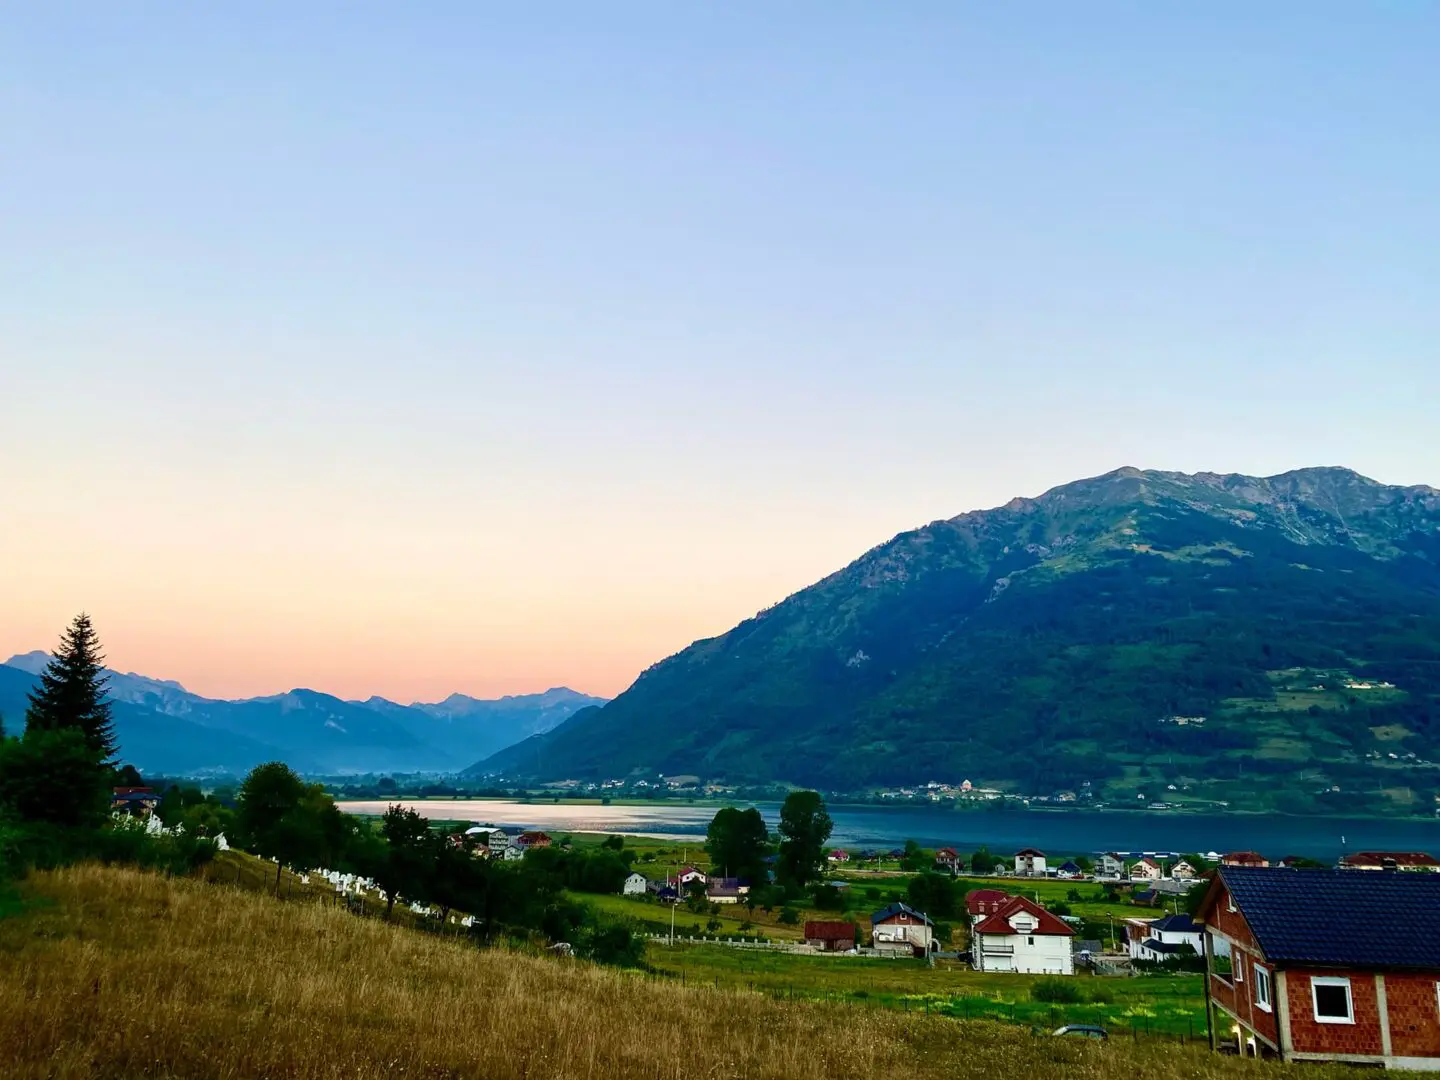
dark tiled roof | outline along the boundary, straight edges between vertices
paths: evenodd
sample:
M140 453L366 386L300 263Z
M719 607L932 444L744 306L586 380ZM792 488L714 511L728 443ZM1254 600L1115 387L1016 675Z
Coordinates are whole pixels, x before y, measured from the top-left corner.
M1309 963L1366 968L1412 968L1440 971L1440 874L1241 867L1225 866L1219 873L1268 960L1274 962Z
M1200 933L1201 927L1187 914L1175 914L1158 919L1151 923L1153 931Z
M926 924L930 924L931 920L924 914L915 910L902 902L896 902L873 914L871 918L872 926L896 915L907 914L921 920Z

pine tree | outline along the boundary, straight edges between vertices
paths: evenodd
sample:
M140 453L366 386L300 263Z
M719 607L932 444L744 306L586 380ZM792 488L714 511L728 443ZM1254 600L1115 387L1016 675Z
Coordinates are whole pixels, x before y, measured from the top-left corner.
M103 666L104 657L98 638L88 615L81 612L63 634L60 645L40 678L40 685L30 693L26 729L35 731L78 729L83 733L87 744L101 762L110 763L118 749L107 694L108 677Z

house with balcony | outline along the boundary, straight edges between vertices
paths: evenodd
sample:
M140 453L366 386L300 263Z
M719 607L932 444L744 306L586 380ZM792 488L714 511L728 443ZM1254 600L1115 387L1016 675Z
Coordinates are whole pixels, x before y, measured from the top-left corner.
M1014 872L1017 876L1040 877L1047 876L1047 864L1045 854L1037 849L1027 848L1016 853L1014 857Z
M972 930L972 951L974 967L979 971L1061 975L1074 975L1071 941L1076 931L1059 918L1025 896L1014 896L992 914L975 924Z
M923 913L915 910L902 902L896 902L873 914L871 918L872 932L872 946L877 952L906 954L923 956L938 947L934 935L933 922Z

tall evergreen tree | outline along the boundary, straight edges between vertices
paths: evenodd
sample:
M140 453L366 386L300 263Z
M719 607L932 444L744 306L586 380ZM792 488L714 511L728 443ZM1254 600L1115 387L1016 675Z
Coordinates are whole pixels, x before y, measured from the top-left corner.
M39 731L77 729L83 733L87 744L101 762L112 762L118 748L107 694L108 678L103 665L104 657L97 634L88 615L81 612L63 634L60 645L40 678L40 685L30 693L26 729Z

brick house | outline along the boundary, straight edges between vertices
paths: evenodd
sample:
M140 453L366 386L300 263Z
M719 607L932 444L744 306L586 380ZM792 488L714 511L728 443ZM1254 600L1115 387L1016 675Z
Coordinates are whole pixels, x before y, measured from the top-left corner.
M1212 1048L1230 1040L1242 1054L1278 1057L1286 1061L1332 1061L1440 1071L1440 875L1222 866L1212 881L1196 918L1204 926L1208 1006Z
M847 952L855 948L856 940L856 928L853 923L842 921L807 921L804 925L804 938L807 945L828 952Z
M535 848L546 848L551 846L552 838L542 831L527 831L519 834L515 841L515 845L524 850Z

